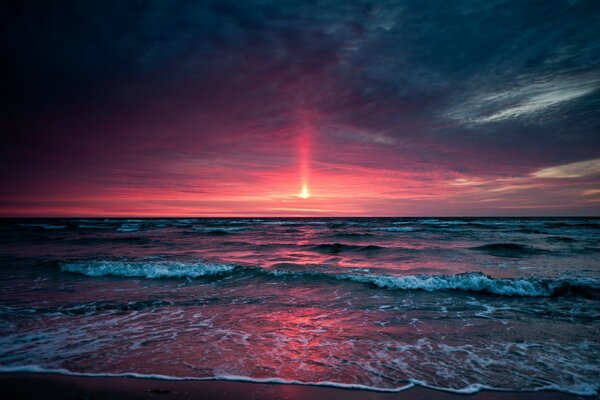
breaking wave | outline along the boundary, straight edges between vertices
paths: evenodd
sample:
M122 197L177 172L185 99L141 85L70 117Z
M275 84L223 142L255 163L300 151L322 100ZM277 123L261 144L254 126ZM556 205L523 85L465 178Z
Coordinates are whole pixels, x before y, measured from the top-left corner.
M399 276L347 275L340 278L363 283L368 283L381 288L396 290L422 290L431 292L438 291L457 290L471 292L481 292L499 295L510 296L545 297L567 294L585 294L591 290L600 289L600 284L590 279L567 279L549 280L525 278L493 278L481 273L466 273L453 275L419 275Z
M233 271L236 266L224 264L210 264L199 261L190 263L188 262L166 261L156 262L133 262L111 261L86 261L88 262L70 263L61 264L60 269L67 272L78 273L92 277L109 276L156 278L195 278L199 277L219 275Z
M531 278L494 278L479 272L442 275L409 275L401 276L361 273L336 273L319 270L288 270L266 269L254 267L243 267L227 264L212 264L199 261L193 262L162 261L158 262L87 261L89 262L67 263L59 265L62 271L82 274L93 277L110 276L154 278L195 278L237 273L248 275L303 279L326 279L332 281L345 281L365 284L377 288L391 290L418 290L430 292L447 291L477 292L503 296L548 297L570 295L577 295L599 299L600 281L590 278L563 278L553 279Z

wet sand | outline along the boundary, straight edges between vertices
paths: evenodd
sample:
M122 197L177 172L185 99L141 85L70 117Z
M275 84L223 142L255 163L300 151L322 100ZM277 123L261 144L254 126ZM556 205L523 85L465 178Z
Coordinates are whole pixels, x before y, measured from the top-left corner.
M265 400L284 399L290 400L311 399L348 400L400 400L417 399L450 400L454 399L493 400L507 399L512 400L570 400L591 398L569 395L553 391L535 392L505 392L483 391L473 395L464 395L421 388L414 388L398 393L388 393L323 387L282 384L268 384L222 381L170 381L154 379L120 378L110 377L82 377L51 374L17 373L0 374L0 389L2 397L8 399L153 399L169 400L174 399L220 399L224 400L257 399Z

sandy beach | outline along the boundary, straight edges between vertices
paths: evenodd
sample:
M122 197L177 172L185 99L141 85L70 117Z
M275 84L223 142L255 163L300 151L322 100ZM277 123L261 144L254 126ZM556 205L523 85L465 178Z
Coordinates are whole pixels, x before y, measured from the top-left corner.
M222 381L170 381L154 379L121 378L107 377L84 377L49 374L12 373L0 375L0 384L2 388L2 397L10 399L131 399L232 399L264 400L279 399L295 400L306 399L360 400L398 400L419 399L448 400L469 398L475 400L563 400L584 399L589 397L574 396L552 391L532 392L505 392L483 391L473 395L462 395L416 387L399 393L389 393L321 387L283 384L268 384Z

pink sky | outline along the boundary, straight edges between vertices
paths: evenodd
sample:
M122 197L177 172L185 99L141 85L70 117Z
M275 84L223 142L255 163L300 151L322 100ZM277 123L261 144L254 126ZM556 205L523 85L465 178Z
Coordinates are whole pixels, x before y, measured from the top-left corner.
M484 2L466 10L451 4L401 4L368 1L339 7L332 3L242 3L223 6L209 2L192 2L169 8L152 3L139 9L112 3L53 5L41 11L23 4L12 7L3 26L6 49L0 148L0 216L333 216L600 215L600 75L596 66L599 55L595 14L581 5L565 4L548 9L544 18L524 4L507 9L500 4ZM311 197L299 196L305 184Z

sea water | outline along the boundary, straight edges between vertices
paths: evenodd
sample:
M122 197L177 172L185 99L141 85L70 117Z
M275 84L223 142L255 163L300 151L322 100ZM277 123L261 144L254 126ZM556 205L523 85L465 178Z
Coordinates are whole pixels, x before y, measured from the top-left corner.
M296 219L10 219L0 220L0 371L52 371L70 374L152 376L167 379L229 379L268 382L286 382L397 391L417 385L468 394L483 389L530 391L549 389L590 396L600 391L600 218L300 218Z

